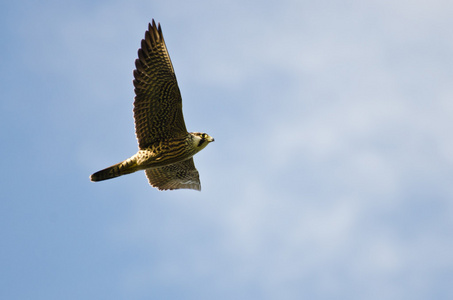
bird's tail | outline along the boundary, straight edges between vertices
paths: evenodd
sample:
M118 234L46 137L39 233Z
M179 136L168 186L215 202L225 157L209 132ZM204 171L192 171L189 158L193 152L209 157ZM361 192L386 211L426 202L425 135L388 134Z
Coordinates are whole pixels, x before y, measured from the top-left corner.
M132 172L138 171L136 159L135 157L131 157L131 158L119 163L99 171L95 173L90 176L90 180L94 182L110 179L127 174L134 173Z

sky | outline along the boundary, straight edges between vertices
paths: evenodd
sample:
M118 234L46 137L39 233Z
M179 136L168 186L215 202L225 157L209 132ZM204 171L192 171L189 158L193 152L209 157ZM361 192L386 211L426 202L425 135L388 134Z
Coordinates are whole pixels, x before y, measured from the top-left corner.
M453 299L453 34L453 2L440 0L306 1L302 0L162 1L34 1L1 1L0 6L0 127L2 166L0 173L0 299L442 299ZM187 130L206 132L216 140L194 157L202 184L202 191L183 190L162 192L149 186L143 171L100 183L89 182L90 174L132 156L137 151L132 110L134 60L148 24L153 18L161 24L183 98L183 109Z

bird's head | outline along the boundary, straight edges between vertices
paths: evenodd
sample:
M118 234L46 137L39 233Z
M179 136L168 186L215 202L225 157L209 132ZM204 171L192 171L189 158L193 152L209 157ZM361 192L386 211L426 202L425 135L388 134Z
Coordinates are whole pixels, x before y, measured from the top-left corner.
M209 143L214 141L214 138L205 133L195 132L191 132L190 134L192 135L193 139L194 146L199 150L200 150L206 147Z

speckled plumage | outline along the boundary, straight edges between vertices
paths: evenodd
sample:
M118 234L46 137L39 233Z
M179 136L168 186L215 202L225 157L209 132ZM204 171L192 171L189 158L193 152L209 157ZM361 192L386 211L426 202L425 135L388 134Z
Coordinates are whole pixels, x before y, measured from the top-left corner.
M156 26L154 19L145 33L145 37L141 42L141 47L138 51L138 58L135 62L134 79L133 83L135 88L134 114L136 134L140 150L132 157L122 162L95 173L90 177L92 181L100 181L131 173L140 170L144 170L151 185L161 190L186 188L200 190L201 186L198 173L195 167L192 156L204 148L210 142L215 140L205 133L189 133L186 128L182 111L182 101L173 67L165 43L160 25Z
M162 140L185 137L187 133L182 111L182 100L173 67L165 44L160 25L157 28L153 19L153 25L150 24L141 43L141 47L138 51L138 58L135 62L136 68L134 71L134 85L136 95L134 105L134 113L136 133L140 149L144 149L153 144Z

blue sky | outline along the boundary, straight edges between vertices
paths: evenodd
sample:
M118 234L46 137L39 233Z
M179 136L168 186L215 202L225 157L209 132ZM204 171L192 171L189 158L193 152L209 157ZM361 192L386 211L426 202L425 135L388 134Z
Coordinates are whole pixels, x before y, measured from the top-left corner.
M0 299L451 299L453 295L453 57L453 4L448 1L290 1L115 1L14 1L0 3L1 98L0 125L2 162L0 216ZM182 94L185 120L188 130L207 132L217 140L194 157L202 182L202 193L188 190L160 192L150 187L143 172L100 183L89 182L89 174L133 155L137 149L132 116L134 60L148 23L154 18L161 23Z

